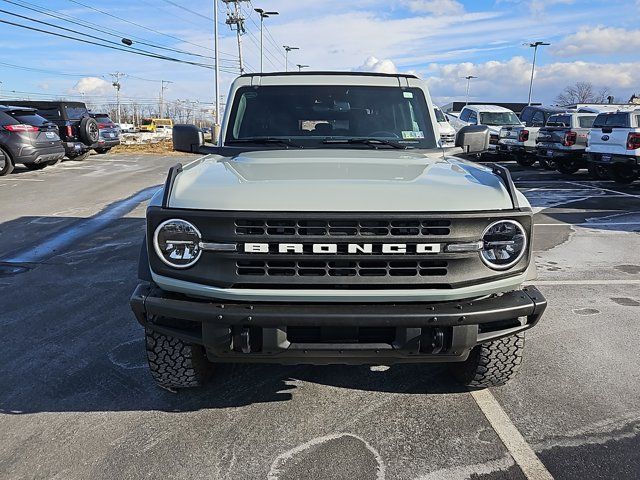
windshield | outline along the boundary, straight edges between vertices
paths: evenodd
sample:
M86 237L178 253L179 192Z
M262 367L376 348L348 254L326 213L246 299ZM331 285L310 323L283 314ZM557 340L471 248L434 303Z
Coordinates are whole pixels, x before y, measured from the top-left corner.
M516 125L520 125L520 122L517 116L512 112L480 112L480 124L484 125L495 126Z
M595 119L593 127L596 128L610 127L615 128L629 128L629 114L625 113L606 113L604 114L599 114Z
M568 115L554 115L550 117L547 122L545 126L554 127L571 127L571 117Z
M349 139L376 139L395 142L404 146L429 149L437 146L423 93L419 88L402 89L397 87L308 85L304 86L269 86L240 88L235 96L224 143L230 144L264 138L289 140L306 147L329 148L336 145L346 146ZM367 144L349 143L349 148L366 148ZM271 142L273 148L283 148L284 143ZM330 143L322 143L328 140L337 140Z
M152 125L152 120L150 119L143 119L141 124L144 125Z
M76 120L80 119L84 116L89 114L88 110L84 107L72 106L65 106L65 111L68 119L72 120Z
M31 111L6 111L6 113L12 117L21 124L36 126L42 126L50 122L45 118Z

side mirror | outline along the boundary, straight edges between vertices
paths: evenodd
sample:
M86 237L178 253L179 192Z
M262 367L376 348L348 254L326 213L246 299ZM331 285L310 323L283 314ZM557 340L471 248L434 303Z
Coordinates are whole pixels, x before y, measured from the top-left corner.
M204 145L204 135L202 131L194 125L182 124L174 125L172 134L174 150L189 153L199 153Z
M463 149L464 153L470 154L477 153L481 153L488 150L489 144L489 127L482 125L472 125L461 128L457 133L455 146Z

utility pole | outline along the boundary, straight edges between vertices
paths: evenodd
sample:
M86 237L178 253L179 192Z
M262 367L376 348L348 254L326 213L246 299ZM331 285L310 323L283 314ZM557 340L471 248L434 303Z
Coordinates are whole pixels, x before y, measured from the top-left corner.
M297 47L295 47L286 45L282 47L285 49L285 72L288 72L288 56L289 52L294 50L298 50L301 48Z
M119 72L114 73L110 74L114 79L112 86L114 86L116 90L117 115L117 123L121 123L121 118L120 95L120 88L121 90L120 78L124 77L126 74Z
M245 23L245 19L242 15L240 5L241 2L247 2L251 0L221 0L227 4L227 18L225 23L230 26L231 30L235 30L237 35L238 51L240 75L244 73L244 68L242 46L242 35L246 34ZM231 10L230 4L234 4L234 11Z
M174 82L170 81L161 80L160 102L159 116L160 118L164 118L165 104L165 95L164 93L166 88L166 85L173 83Z
M218 0L213 0L214 26L214 40L215 62L215 105L216 109L215 116L215 127L216 131L220 123L220 113L219 109L220 105L219 99L220 83L219 47L218 30Z
M279 15L279 12L273 11L266 11L260 8L253 9L260 15L260 73L263 73L264 69L264 19L275 15Z
M537 53L538 46L547 46L551 44L540 41L535 42L522 44L534 48L534 52L532 68L531 75L528 100L528 105L531 105L532 93L532 88L534 76Z
M471 79L477 79L478 77L471 75L467 75L469 76L462 77L467 80L466 91L466 100L465 105L468 105L469 99L470 83Z

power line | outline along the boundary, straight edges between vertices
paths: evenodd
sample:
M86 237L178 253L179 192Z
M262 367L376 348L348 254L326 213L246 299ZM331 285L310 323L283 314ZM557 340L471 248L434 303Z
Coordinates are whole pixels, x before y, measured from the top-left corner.
M51 23L15 13L1 9L0 12L4 13L23 19L55 28L68 32L76 34L79 33L74 30ZM168 57L163 55L152 53L139 48L129 46L125 51L129 50L133 53L142 52L157 56L159 58L170 59L173 57ZM82 35L89 38L110 44L119 45L118 43L113 41L92 35L84 33ZM205 65L200 63L190 62L195 65L196 64L200 66ZM172 59L176 61L180 59Z
M108 28L103 28L96 24L79 19L66 15L59 14L50 10L37 6L26 5L22 2L13 0L1 0L7 3L35 12L55 18L77 26L97 31L120 39L124 37L130 37L136 39L136 43L160 50L164 50L206 59L215 60L213 56L208 56L166 46L154 44L145 39L122 32ZM230 60L225 60L221 59L221 62L233 62ZM70 30L74 33L79 33L74 30Z
M76 0L67 0L70 2L97 12L110 17L118 20L152 32L185 43L201 48L208 50L213 51L212 49L189 41L179 37L165 33L160 31L117 16L105 11L83 3ZM234 57L236 56L232 54L224 53L226 55Z
M80 42L114 50L121 51L142 56L196 66L209 69L213 68L211 65L203 64L156 54L148 52L131 50L125 48L121 48L113 45L107 45L84 39L58 33L9 21L0 19L0 23L6 24L25 29L47 34ZM226 73L233 73L235 72L229 71Z

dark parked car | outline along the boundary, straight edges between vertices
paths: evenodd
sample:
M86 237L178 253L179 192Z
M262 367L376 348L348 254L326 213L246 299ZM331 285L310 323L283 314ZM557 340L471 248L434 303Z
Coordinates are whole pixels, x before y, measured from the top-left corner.
M58 162L64 157L65 151L58 134L58 127L39 115L32 109L21 107L0 105L0 176L6 175L12 172L16 164L23 164L31 170L37 170Z
M112 148L120 144L120 128L111 119L108 114L100 113L92 113L89 115L98 122L99 134L98 146L93 149L99 154L105 154Z
M35 101L13 100L5 103L36 109L38 114L57 125L59 135L63 143L67 158L77 160L83 160L89 156L91 149L99 147L99 131L98 122L90 116L85 104L81 102L51 101Z

